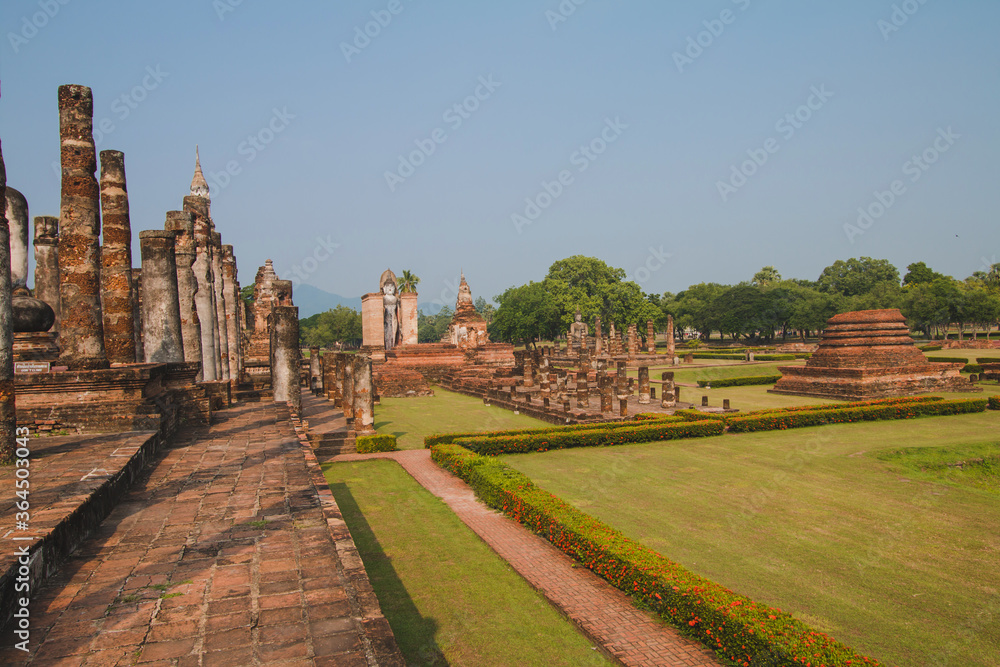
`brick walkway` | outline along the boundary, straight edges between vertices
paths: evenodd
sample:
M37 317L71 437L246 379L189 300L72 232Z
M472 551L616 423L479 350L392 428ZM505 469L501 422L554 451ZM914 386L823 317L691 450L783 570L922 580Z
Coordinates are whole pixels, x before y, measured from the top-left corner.
M278 405L257 403L222 411L213 427L182 431L141 480L59 572L36 593L30 607L31 654L13 649L9 630L0 647L0 665L68 665L396 665L401 663L383 617L374 612L345 570L328 526L334 526L317 491L299 440Z
M351 461L372 458L387 458L399 462L416 481L442 500L499 555L591 637L623 664L641 666L720 666L714 653L699 643L687 639L634 606L630 598L587 569L574 567L575 562L548 542L479 502L469 486L431 462L429 449L378 454L337 456L331 461Z

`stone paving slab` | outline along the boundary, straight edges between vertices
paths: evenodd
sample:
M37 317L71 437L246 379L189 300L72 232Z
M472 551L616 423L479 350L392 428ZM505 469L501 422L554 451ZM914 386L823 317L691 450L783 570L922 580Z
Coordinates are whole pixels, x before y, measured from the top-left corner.
M18 572L19 552L29 550L27 583L32 591L37 588L97 526L132 485L161 444L162 438L158 432L142 431L102 435L30 436L20 445L27 444L26 467L0 467L0 613L0 627L6 624L15 608L14 600L24 596L15 589L25 580ZM27 502L26 518L17 504Z
M534 587L542 593L597 643L601 644L611 656L625 665L645 666L652 665L686 667L718 666L722 664L711 650L659 622L651 615L636 608L629 597L586 568L576 567L576 562L547 541L481 503L467 484L433 463L428 449L386 453L336 456L331 462L384 458L397 461L422 486L441 499L475 532Z
M402 664L378 660L369 627L380 615L366 614L343 567L300 442L280 405L257 402L217 413L217 424L181 431L97 530L34 597L30 605L30 653L14 650L9 634L0 645L0 665L355 665Z

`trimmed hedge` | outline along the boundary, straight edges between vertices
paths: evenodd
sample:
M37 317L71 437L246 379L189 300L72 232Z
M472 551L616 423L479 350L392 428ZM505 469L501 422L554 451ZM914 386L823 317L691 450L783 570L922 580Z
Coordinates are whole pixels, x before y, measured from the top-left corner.
M439 465L466 481L482 501L534 531L619 589L650 607L665 620L726 658L742 665L779 664L825 665L829 667L878 666L882 663L857 653L849 647L795 619L788 613L756 602L695 574L536 486L530 479L496 459L480 456L454 445L440 445L432 448L432 459Z
M959 371L962 373L968 373L979 374L983 372L982 366L978 364L967 364Z
M988 408L991 410L1000 410L1000 396L991 396L987 398L988 404Z
M381 452L388 452L397 451L397 440L396 435L374 435L360 436L356 438L356 449L359 454L363 454Z
M938 351L943 349L941 345L936 345L933 344L929 345L925 345L918 348L923 352Z
M756 376L751 376L731 378L722 378L714 380L697 380L698 385L703 388L711 384L718 388L722 387L775 384L783 376L779 374L778 375Z
M622 428L597 429L500 436L461 437L454 440L454 444L483 455L493 456L512 453L543 452L548 450L581 447L612 446L624 444L653 442L665 440L722 435L725 425L720 421L697 423L663 423L657 419L637 424L633 422Z
M747 416L778 413L824 410L834 408L848 408L887 405L893 405L942 401L944 397L936 396L908 396L906 397L898 397L878 399L832 404L821 404L780 408L767 408L749 412L738 416Z
M848 408L838 407L814 411L780 412L762 415L728 418L729 433L737 433L777 430L835 423L905 419L923 416L930 416L962 414L985 411L987 403L986 399L962 399L950 401L935 401L877 405Z
M755 353L755 361L789 361L801 358L808 358L812 355L808 353L788 354L759 354ZM742 360L746 358L745 354L697 352L695 352L693 358L709 359Z
M930 362L943 363L959 363L966 364L968 363L968 359L964 357L929 357L926 359Z
M1000 363L1000 357L976 357L976 364L981 364Z
M633 420L637 422L656 420L660 422L677 422L684 421L683 417L662 413L639 413L633 416Z
M626 428L635 425L630 421L616 421L612 422L598 422L566 426L560 425L528 429L516 429L493 431L476 431L428 435L424 437L425 449L438 444L452 444L460 438L483 437L499 437L546 434L557 432L572 432L587 431L595 429L609 429ZM681 421L679 418L671 421ZM665 419L670 415L663 415Z

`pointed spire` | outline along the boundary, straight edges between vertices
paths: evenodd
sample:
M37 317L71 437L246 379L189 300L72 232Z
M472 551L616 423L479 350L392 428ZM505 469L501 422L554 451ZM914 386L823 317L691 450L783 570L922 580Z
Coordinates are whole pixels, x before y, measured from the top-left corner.
M200 196L206 199L210 197L208 184L204 176L200 163L200 158L198 146L196 144L196 163L194 175L192 180L190 194L193 196Z

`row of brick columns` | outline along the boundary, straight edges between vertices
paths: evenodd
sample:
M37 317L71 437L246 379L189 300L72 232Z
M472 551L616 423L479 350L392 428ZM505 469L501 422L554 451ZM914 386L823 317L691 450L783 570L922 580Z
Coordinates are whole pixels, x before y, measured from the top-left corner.
M340 407L355 432L360 434L374 434L374 409L375 391L371 357L362 354L330 353L320 355L319 348L310 348L310 387L313 393L326 397Z
M93 101L89 87L70 85L59 87L61 158L63 172L61 213L58 222L46 216L35 220L36 278L38 297L50 304L57 314L60 337L60 363L72 370L102 369L114 364L188 361L202 363L198 380L238 382L242 371L241 331L246 327L232 246L224 246L211 218L208 188L197 162L191 195L184 197L184 210L168 212L164 229L140 233L142 270L132 269L131 232L124 154L117 150L100 152L101 180L94 179L97 165L92 129ZM52 285L58 285L58 298L54 298ZM103 222L103 246L100 238Z
M232 246L224 245L211 219L208 187L197 161L191 194L184 198L184 210L168 213L165 229L140 233L141 269L132 268L132 241L124 153L108 149L100 153L100 182L96 177L98 158L93 137L93 96L89 87L65 84L58 89L61 177L60 217L40 216L34 222L36 297L51 306L57 318L52 331L59 331L59 363L72 371L101 370L116 364L187 361L201 363L198 381L239 381L243 370L242 332L246 325ZM6 456L11 444L4 434L13 431L13 333L6 327L0 334L0 457ZM11 228L6 215L0 210L0 320L11 322ZM27 209L24 205L24 221L18 220L14 246L20 268L27 253ZM26 266L17 272L19 284L26 280ZM0 201L6 201L6 173L4 177Z

